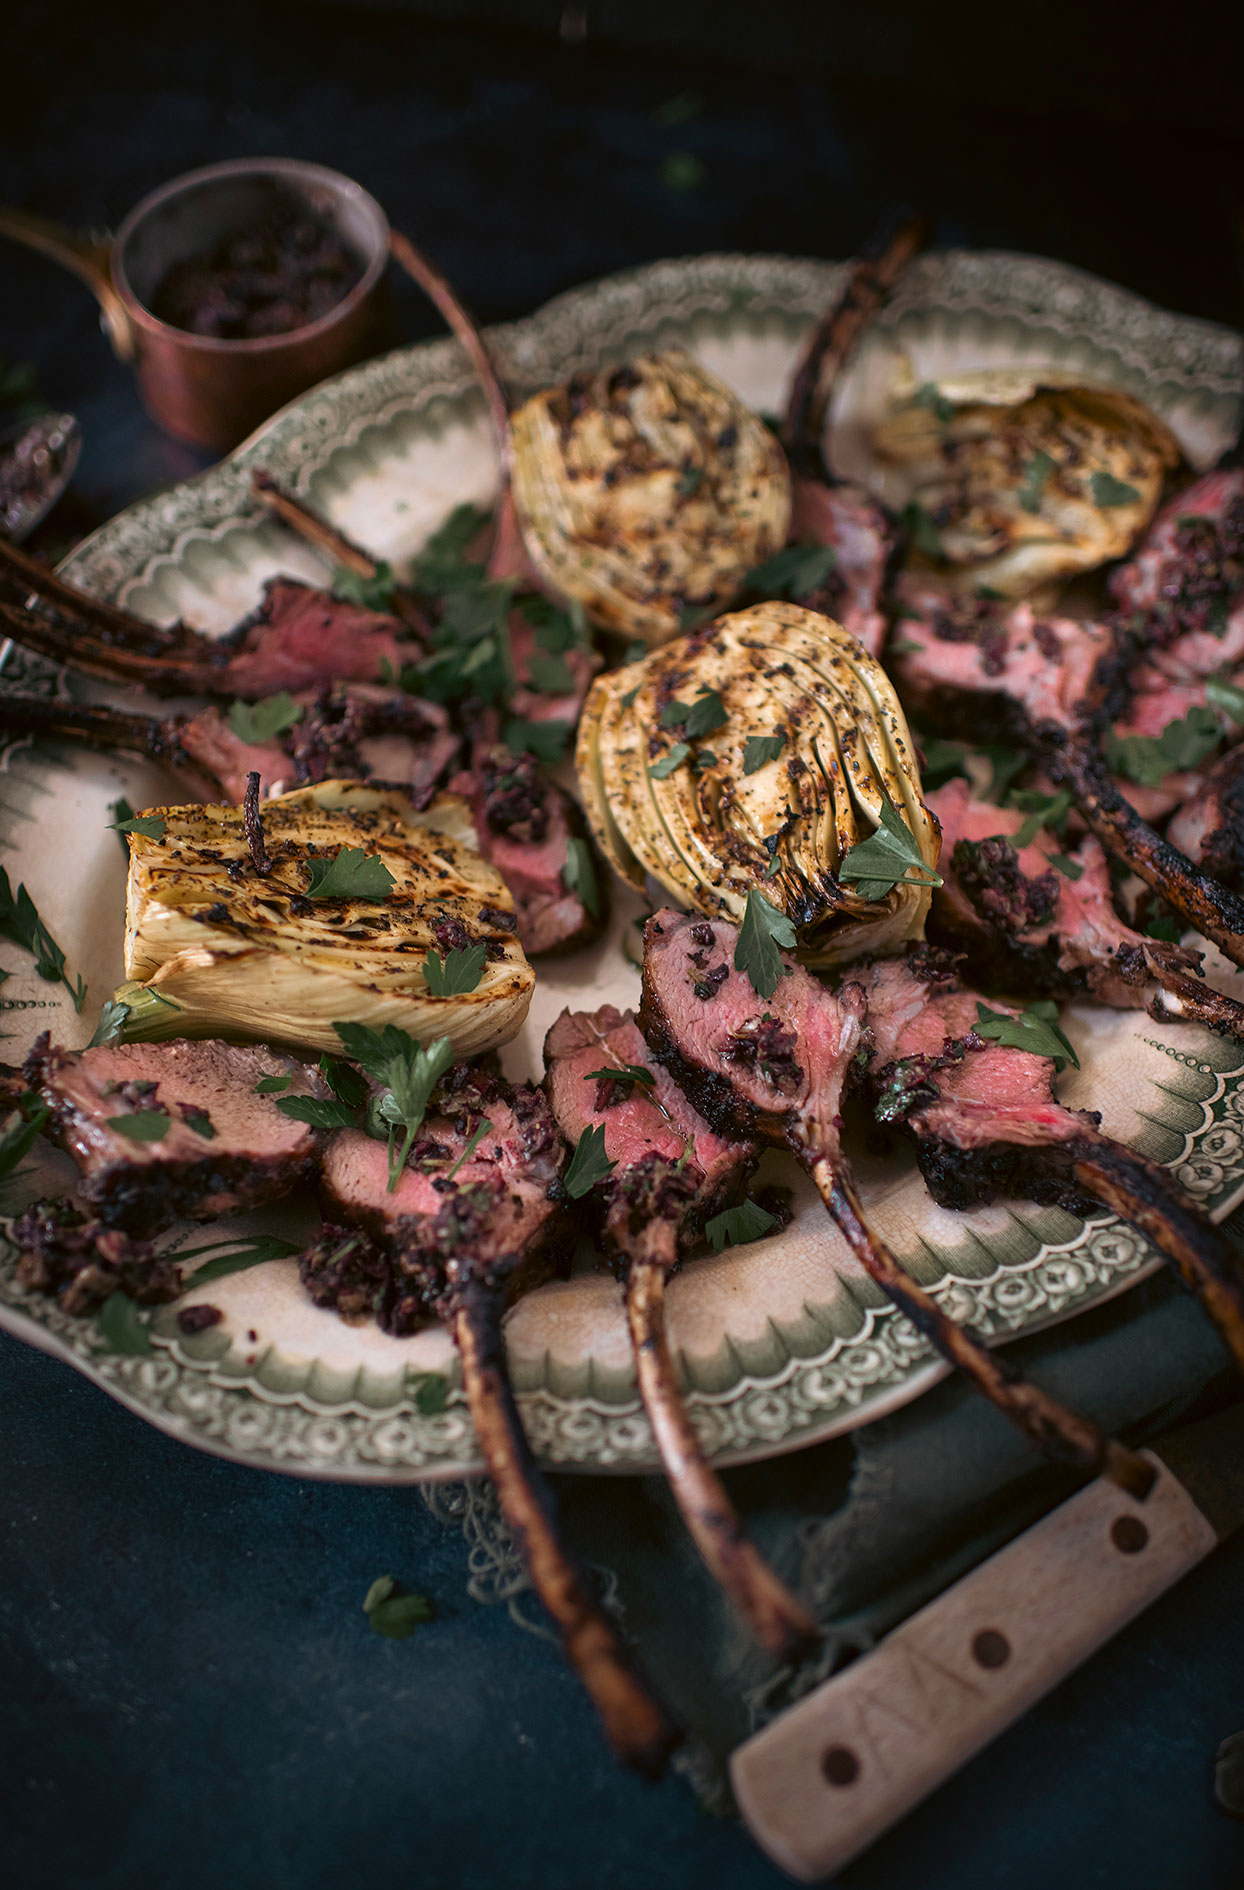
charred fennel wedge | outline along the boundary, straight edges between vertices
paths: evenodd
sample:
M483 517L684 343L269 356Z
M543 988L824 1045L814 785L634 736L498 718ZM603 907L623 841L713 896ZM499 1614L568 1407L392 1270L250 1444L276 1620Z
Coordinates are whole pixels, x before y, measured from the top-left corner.
M1160 500L1165 474L1180 461L1179 445L1164 424L1136 399L1118 389L1079 385L1068 376L1020 369L965 373L916 387L910 370L893 392L894 409L874 436L878 453L905 473L915 513L916 551L949 569L953 581L1014 597L1030 596L1049 584L1124 555L1147 527Z
M911 737L894 690L879 664L857 639L827 617L792 604L768 603L724 618L594 682L580 722L576 758L581 796L596 839L617 872L641 891L648 873L678 901L710 916L741 920L753 889L794 922L800 954L813 964L841 963L861 954L891 951L921 935L938 855L938 828L923 803ZM869 898L838 876L849 851L881 828L888 813L903 822L920 865L881 897Z
M736 597L747 573L782 547L792 515L790 477L781 447L765 425L716 377L682 350L668 350L535 394L512 414L509 426L511 486L516 515L530 560L555 592L580 603L591 623L656 646L679 634L685 610L716 612Z
M335 1020L351 1020L379 1029L391 1023L422 1040L448 1036L456 1056L476 1054L512 1039L525 1019L535 979L513 929L513 900L498 874L478 853L468 808L458 796L441 795L419 812L402 793L351 782L326 782L271 798L261 808L268 872L258 871L239 806L197 805L149 810L165 822L162 838L131 832L125 961L129 982L116 997L130 1008L123 1033L150 1037L218 1035L284 1041L316 1050L339 1051ZM313 862L332 863L346 849L381 862L394 883L380 896L310 897ZM439 996L428 981L427 953L439 945L438 959L481 942L486 946L475 985Z

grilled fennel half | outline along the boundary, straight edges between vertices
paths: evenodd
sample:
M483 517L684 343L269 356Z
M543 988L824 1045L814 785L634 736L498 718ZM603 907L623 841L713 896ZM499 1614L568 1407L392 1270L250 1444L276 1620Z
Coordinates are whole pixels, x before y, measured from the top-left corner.
M131 832L125 958L128 983L116 995L130 1010L123 1035L144 1037L218 1036L281 1041L319 1051L339 1051L335 1021L357 1021L378 1030L392 1023L420 1040L449 1037L456 1057L477 1054L512 1039L526 1016L535 980L512 923L513 901L498 873L479 855L468 806L459 796L441 795L419 811L402 792L331 780L274 797L262 804L263 838L272 870L261 876L253 861L239 806L197 804L148 810L166 823L162 839ZM380 858L394 882L387 896L309 898L310 860L332 861L345 848ZM436 924L443 942L484 941L488 951L475 987L454 995L436 996L424 971Z
M770 430L715 376L684 351L673 349L588 375L530 397L509 419L511 493L528 557L552 590L579 603L592 625L656 646L679 634L686 611L714 613L734 600L746 575L783 545L791 517L791 481L783 451Z
M893 951L922 934L940 833L923 802L913 743L890 679L857 639L828 617L796 605L773 602L732 614L594 682L581 718L575 759L584 808L600 847L620 875L643 892L647 873L678 901L711 917L742 918L752 889L792 920L801 955L811 964L839 964L862 954ZM879 899L866 898L837 876L848 852L882 826L886 797L907 831L921 866Z
M1117 388L1085 386L1056 371L986 370L945 377L918 387L909 368L892 391L893 412L876 430L878 454L901 470L916 508L914 542L922 557L947 567L951 583L1013 597L1053 597L1052 583L1124 555L1148 526L1161 497L1165 474L1180 462L1180 447L1168 428L1138 400Z

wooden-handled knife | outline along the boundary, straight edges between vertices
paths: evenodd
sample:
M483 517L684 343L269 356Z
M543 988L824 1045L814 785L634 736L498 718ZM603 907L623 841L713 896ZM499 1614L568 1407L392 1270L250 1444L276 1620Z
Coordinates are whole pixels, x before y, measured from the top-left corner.
M1143 1503L1100 1480L1084 1489L897 1628L883 1642L736 1750L730 1765L734 1794L751 1833L778 1866L802 1881L817 1881L846 1864L1173 1584L1244 1520L1244 1403L1202 1423L1168 1434L1147 1454L1160 1475Z

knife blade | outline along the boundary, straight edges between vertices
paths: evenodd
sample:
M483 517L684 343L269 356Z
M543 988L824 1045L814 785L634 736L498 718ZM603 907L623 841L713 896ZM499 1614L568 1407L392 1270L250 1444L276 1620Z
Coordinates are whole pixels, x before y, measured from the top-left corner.
M1159 1473L1150 1495L1140 1502L1100 1479L1082 1490L899 1626L876 1647L735 1750L729 1766L736 1800L752 1835L778 1866L801 1881L817 1881L843 1866L936 1788L1244 1523L1244 1408L1244 1404L1167 1435L1144 1453Z

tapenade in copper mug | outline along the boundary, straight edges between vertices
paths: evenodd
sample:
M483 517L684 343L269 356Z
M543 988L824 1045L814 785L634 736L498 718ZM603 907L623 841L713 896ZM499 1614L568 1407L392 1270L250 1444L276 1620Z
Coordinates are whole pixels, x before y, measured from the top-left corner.
M142 401L153 419L172 435L201 447L227 452L277 409L316 383L393 343L393 320L385 279L390 227L377 201L356 182L319 164L275 158L223 162L183 175L151 193L129 212L112 241L91 240L44 218L0 207L0 232L43 251L80 274L97 297L115 353L135 366ZM191 332L156 316L151 305L170 268L210 253L225 237L260 224L279 199L298 199L356 255L363 272L347 293L321 316L283 333L236 340Z

